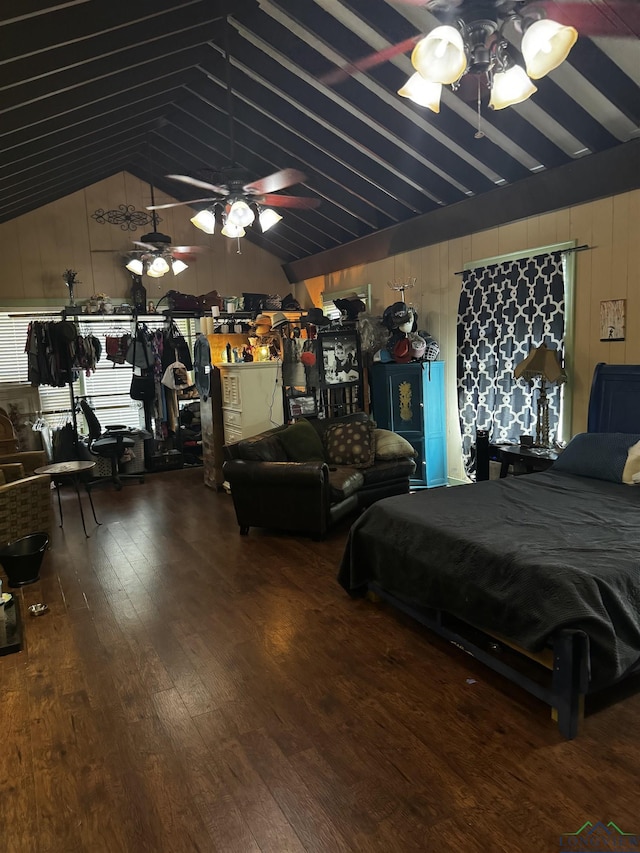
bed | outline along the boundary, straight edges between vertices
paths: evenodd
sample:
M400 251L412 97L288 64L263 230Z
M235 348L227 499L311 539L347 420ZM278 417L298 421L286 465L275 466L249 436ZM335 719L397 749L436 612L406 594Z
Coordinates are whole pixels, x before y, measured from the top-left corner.
M585 695L606 688L640 669L640 485L631 484L640 479L640 366L597 365L590 400L588 432L574 438L556 463L546 472L388 498L370 507L352 526L337 579L352 596L374 592L552 706L563 736L576 737ZM548 674L544 679L495 652L504 645L516 651L515 658L534 662Z

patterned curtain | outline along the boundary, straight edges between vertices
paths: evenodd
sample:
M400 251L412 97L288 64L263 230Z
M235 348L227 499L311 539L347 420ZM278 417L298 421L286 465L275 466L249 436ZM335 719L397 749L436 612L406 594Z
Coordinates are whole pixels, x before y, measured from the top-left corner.
M565 303L562 252L558 252L488 265L464 273L458 315L457 377L464 460L468 472L473 471L472 452L477 430L487 430L491 442L517 442L521 435L535 435L539 381L535 381L532 388L526 381L513 379L514 368L529 352L532 347L545 343L548 347L561 351L563 346ZM561 390L559 386L548 386L550 436L556 435L559 421Z

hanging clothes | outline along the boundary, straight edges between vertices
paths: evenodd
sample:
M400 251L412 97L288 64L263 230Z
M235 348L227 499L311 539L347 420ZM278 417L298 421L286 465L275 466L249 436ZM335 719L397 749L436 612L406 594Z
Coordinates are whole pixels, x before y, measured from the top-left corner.
M205 334L197 334L194 344L194 358L195 380L196 387L202 401L207 401L210 392L211 351L209 343Z

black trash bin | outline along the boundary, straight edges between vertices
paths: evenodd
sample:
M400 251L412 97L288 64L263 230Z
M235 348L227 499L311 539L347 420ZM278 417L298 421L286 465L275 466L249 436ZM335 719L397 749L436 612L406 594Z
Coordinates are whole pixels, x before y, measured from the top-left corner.
M0 561L7 575L9 587L17 587L36 582L39 578L39 573L48 544L49 538L46 533L35 533L16 540L0 549Z

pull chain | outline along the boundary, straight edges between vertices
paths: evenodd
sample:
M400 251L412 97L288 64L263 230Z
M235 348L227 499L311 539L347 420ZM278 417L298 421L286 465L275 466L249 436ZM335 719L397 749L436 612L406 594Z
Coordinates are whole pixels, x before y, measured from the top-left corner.
M481 76L477 75L477 119L478 123L477 126L477 130L474 136L475 139L479 139L484 138L485 134L482 129L481 101L481 88L480 77Z

